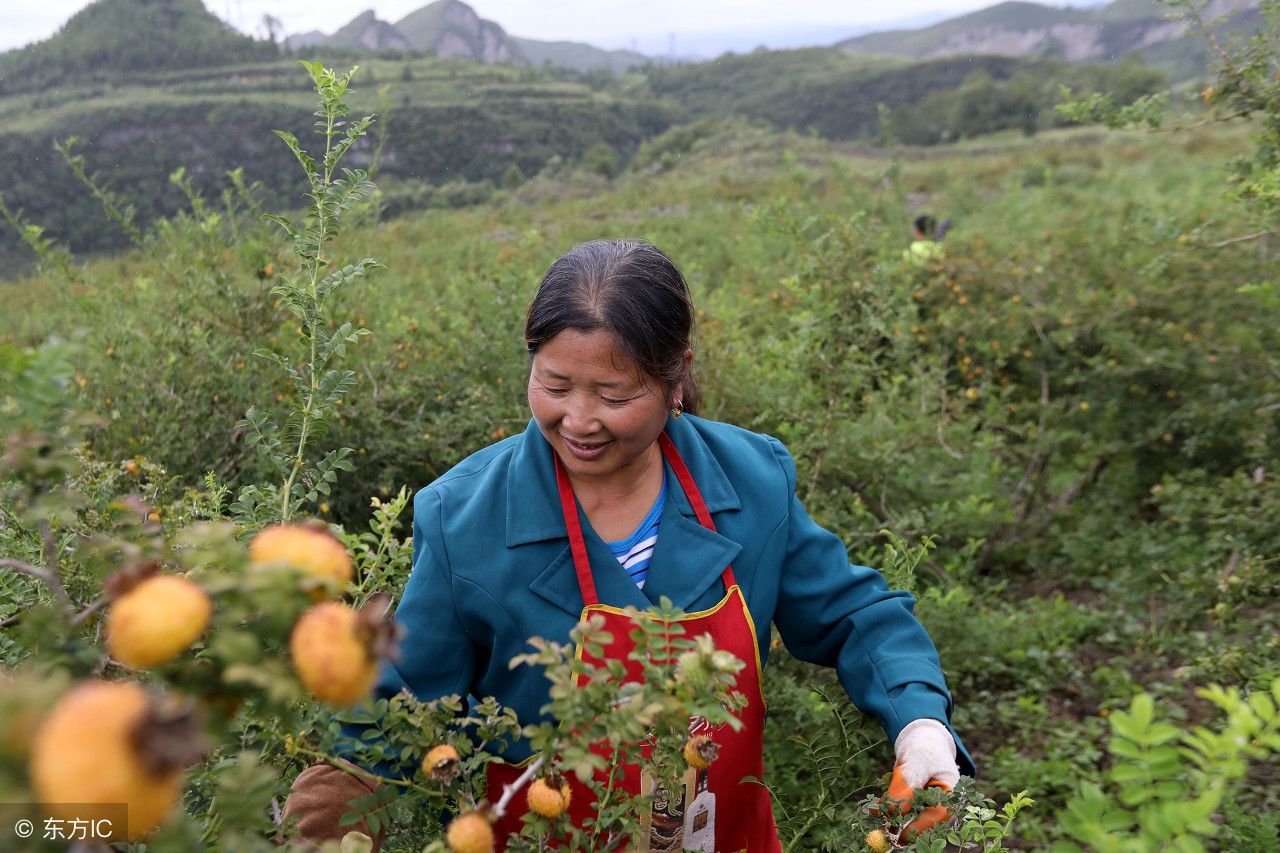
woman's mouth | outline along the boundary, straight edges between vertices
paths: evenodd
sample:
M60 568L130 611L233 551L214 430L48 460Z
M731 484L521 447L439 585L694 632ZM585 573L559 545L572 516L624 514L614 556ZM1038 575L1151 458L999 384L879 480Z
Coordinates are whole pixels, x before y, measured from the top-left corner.
M597 459L605 453L611 443L607 441L601 442L580 442L566 437L562 437L568 450L575 458L585 461L591 461Z

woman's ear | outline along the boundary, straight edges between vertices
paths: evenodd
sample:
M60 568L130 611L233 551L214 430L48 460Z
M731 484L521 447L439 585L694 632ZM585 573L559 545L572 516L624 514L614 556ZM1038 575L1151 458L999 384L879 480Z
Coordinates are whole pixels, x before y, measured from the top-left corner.
M672 391L672 408L683 405L684 394L684 382L677 382ZM686 376L689 375L693 354L692 349L686 349L682 357L684 364L684 371Z

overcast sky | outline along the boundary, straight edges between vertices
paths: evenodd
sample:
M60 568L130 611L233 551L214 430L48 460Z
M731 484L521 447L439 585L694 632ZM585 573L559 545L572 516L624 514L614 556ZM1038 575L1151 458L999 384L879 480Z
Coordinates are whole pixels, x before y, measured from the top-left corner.
M479 15L500 24L509 34L537 39L581 41L608 48L631 47L652 54L714 54L718 48L748 49L762 43L772 48L831 43L862 32L897 26L923 26L943 18L993 5L999 0L894 0L885 4L876 0L466 0ZM285 34L319 30L330 34L363 10L373 8L379 18L393 23L430 0L203 0L211 12L248 33L260 33L263 14L269 14L283 22ZM90 0L0 0L0 52L49 37ZM1098 5L1099 0L1053 0L1045 5Z

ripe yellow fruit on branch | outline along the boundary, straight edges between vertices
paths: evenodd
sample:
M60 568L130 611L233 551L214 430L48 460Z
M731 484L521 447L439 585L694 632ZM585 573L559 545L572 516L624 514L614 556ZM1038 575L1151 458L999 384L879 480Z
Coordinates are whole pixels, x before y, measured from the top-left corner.
M449 744L443 744L434 747L425 755L422 764L423 771L434 781L444 784L450 783L458 776L460 756L456 748Z
M174 576L156 576L143 581L132 589L115 599L108 609L106 620L106 646L112 656L127 666L139 669L153 668L169 661L191 647L208 626L212 615L212 604L209 597L199 585L186 578Z
M488 819L480 813L470 812L453 819L446 832L446 841L454 853L491 853L494 848L494 835Z
M83 684L65 696L53 709L37 731L32 747L30 778L37 797L52 817L70 821L84 816L84 804L128 804L127 837L134 841L159 825L171 811L183 789L183 768L149 757L146 743L151 704L145 692L134 683L96 681Z
M312 607L300 618L291 635L290 650L295 669L306 688L319 699L339 707L350 707L368 694L377 675L377 656L371 648L370 636L361 623L360 614L344 604L336 602L325 602Z
M867 833L865 840L867 847L874 853L887 853L893 846L884 830L875 829Z
M708 735L697 735L689 738L683 749L683 756L689 767L701 770L709 766L718 756L720 746L713 741Z
M249 547L249 556L253 566L291 566L301 570L311 577L332 583L339 587L349 583L354 573L354 568L345 546L323 523L318 521L303 524L274 526L263 529L252 540Z
M555 818L562 814L569 806L571 799L571 789L567 781L560 779L558 784L553 784L554 780L550 781L541 778L534 781L528 788L526 794L529 808L538 814L548 818Z

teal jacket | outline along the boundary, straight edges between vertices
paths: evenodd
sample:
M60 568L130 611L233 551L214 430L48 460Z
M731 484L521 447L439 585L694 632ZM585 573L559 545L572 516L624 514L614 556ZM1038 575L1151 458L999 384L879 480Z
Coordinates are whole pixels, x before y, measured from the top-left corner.
M667 496L646 587L638 588L584 518L582 524L601 604L647 608L664 596L687 612L709 608L725 595L719 575L731 563L753 619L763 665L768 657L770 624L776 625L788 650L800 659L835 668L853 703L881 721L891 741L914 718L933 718L950 725L952 703L932 641L912 613L914 600L908 593L889 590L878 571L850 565L843 542L811 520L795 495L796 471L790 455L777 439L688 415L668 420L667 429L703 495L718 532L702 528L668 465ZM531 667L508 668L509 659L527 650L531 635L566 643L583 607L556 490L551 448L532 420L525 431L471 455L414 497L413 568L396 615L404 631L398 661L383 667L377 692L385 697L406 688L424 700L451 694L495 697L528 722L538 720L548 699L546 676ZM974 773L968 754L959 746L961 772ZM505 757L520 761L529 751L519 743Z

